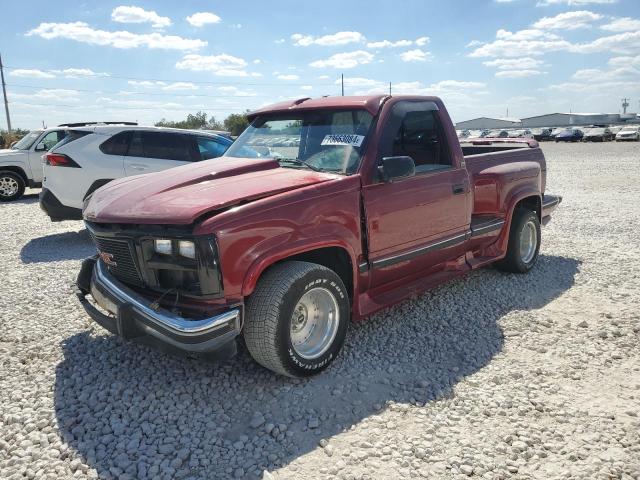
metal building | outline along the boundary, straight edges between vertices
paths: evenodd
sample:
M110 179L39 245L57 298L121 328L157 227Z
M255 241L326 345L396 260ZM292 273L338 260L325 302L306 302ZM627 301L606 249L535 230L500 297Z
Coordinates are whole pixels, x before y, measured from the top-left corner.
M527 128L540 127L550 127L579 126L620 123L622 121L620 114L574 113L554 113L524 118L521 120L522 126Z
M519 119L492 118L486 117L481 117L479 118L473 119L456 123L456 129L474 129L490 129L513 128L517 128L522 125Z

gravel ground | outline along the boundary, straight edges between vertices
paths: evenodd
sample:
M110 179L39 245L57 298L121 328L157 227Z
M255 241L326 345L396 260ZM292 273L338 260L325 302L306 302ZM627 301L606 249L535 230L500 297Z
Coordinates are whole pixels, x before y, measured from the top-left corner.
M351 327L343 354L329 370L314 379L299 381L282 378L256 366L245 353L224 364L165 355L142 346L129 344L91 324L69 289L82 259L94 251L80 221L52 225L40 210L34 193L15 203L0 205L0 274L2 278L0 350L0 478L247 478L304 479L312 478L375 479L400 478L640 478L640 314L640 243L636 234L640 218L640 144L543 144L549 167L548 191L565 197L552 222L543 231L542 257L533 272L525 276L509 275L486 268Z

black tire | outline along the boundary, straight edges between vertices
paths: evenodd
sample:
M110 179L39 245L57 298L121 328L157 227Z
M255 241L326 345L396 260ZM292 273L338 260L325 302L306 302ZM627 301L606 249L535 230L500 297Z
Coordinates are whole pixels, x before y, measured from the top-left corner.
M523 208L517 208L514 212L510 230L507 253L503 260L496 262L496 267L501 270L514 273L525 273L532 269L537 261L539 254L541 235L541 229L537 214L533 211ZM525 230L525 227L529 228L529 224L535 229L535 237L536 243L533 255L530 259L523 259L520 247L521 238Z
M26 186L25 182L21 175L11 171L0 171L0 201L5 202L13 201L21 197L24 193Z
M304 377L314 375L325 369L337 356L343 345L350 319L350 303L348 293L340 277L333 271L323 266L311 263L298 261L290 261L270 267L260 279L254 291L247 301L245 311L246 315L243 333L247 348L256 362L277 373L291 377ZM330 292L338 307L337 330L326 350L316 358L308 359L301 356L293 345L291 337L291 324L296 306L306 292L317 287Z

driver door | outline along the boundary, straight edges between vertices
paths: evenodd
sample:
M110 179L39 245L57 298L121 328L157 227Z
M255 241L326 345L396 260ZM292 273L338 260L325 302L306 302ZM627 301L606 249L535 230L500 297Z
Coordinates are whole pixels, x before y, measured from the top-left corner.
M446 262L462 257L470 222L471 206L468 173L465 168L455 164L448 148L449 144L435 104L428 102L401 101L394 105L392 116L381 137L378 157L411 157L415 164L415 175L388 182L380 180L363 188L364 202L367 220L369 249L369 259L371 267L371 287L376 287L413 274L423 275L443 268Z

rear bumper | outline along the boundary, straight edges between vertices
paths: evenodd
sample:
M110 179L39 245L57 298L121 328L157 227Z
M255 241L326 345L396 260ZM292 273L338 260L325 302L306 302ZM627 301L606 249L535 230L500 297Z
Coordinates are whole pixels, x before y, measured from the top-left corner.
M77 208L65 206L60 201L50 190L43 188L39 195L39 204L42 210L50 217L52 221L73 220L82 220L82 210Z
M562 197L553 195L544 195L542 199L542 213L541 217L543 226L545 225L550 221L552 213L562 201Z
M102 262L90 257L84 261L77 282L76 294L85 310L93 320L109 331L126 339L132 339L170 350L175 349L192 353L204 354L223 351L227 354L235 353L235 337L241 333L241 306L233 307L215 316L199 320L187 319L161 308L154 308L148 300L127 287L112 276ZM88 300L89 295L106 313L104 313Z

